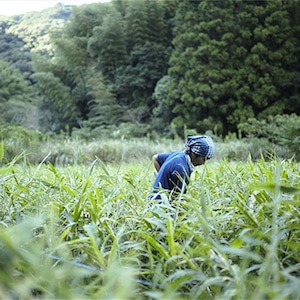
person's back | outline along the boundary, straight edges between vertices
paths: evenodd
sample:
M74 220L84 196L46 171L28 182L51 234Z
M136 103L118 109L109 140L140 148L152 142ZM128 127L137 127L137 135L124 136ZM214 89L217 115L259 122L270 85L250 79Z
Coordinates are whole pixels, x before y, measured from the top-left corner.
M168 153L159 153L153 156L153 161L157 174L153 185L154 199L161 199L160 195L160 191L165 191L172 195L177 195L181 192L186 192L186 187L189 183L190 176L193 171L193 166L196 166L204 164L206 160L211 158L214 156L215 148L213 141L209 136L189 136L185 147L186 147L185 151L180 151Z
M182 150L181 152L162 153L158 154L157 158L160 165L161 166L159 172L158 172L154 183L153 188L154 193L158 193L160 189L161 190L165 190L169 193L174 192L180 192L184 186L188 184L189 177L192 172L192 166L189 164L188 159Z

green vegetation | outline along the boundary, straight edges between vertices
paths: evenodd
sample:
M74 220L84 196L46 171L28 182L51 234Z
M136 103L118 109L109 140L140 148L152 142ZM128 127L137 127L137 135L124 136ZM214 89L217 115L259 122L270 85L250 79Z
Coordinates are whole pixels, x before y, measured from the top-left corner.
M299 158L300 116L299 87L300 75L300 1L113 0L108 3L91 4L73 7L61 4L42 12L0 18L0 299L7 299L296 299L300 299L299 222L300 178ZM217 147L216 158L194 171L187 193L170 205L166 196L161 204L147 200L154 180L151 157L154 153L183 149L184 137L196 133L207 133L213 136Z
M267 120L263 119L259 121L255 119L249 119L247 123L243 123L239 124L240 130L245 133L250 137L255 137L266 140L289 149L295 155L296 159L300 160L300 119L295 113L290 115L283 115L269 116Z
M53 164L62 166L79 164L88 165L96 158L98 158L105 163L130 163L138 159L150 158L161 149L165 151L179 150L183 149L185 141L179 137L176 139L165 139L158 137L157 139L147 138L130 138L130 132L128 128L117 129L113 132L108 132L107 135L93 133L94 139L87 139L82 135L83 131L73 132L71 137L66 133L62 133L58 136L46 135L38 131L34 131L26 129L20 126L14 126L0 125L0 142L4 147L3 162L6 163L12 161L15 157L26 153L26 160L31 164L35 165L40 163L45 160ZM216 160L221 160L225 158L229 160L246 162L250 156L253 161L263 158L268 161L276 157L283 159L288 159L293 158L299 162L299 143L297 143L299 136L299 117L293 124L288 117L288 123L282 122L277 132L277 126L269 124L263 127L259 124L256 130L255 124L243 129L249 136L238 140L234 135L228 135L224 140L216 136L213 137L217 144ZM294 134L288 134L284 130L285 126L289 126L294 132ZM258 132L265 135L264 137L251 136L251 132ZM193 133L193 131L187 131L186 134ZM86 134L90 137L90 131ZM271 128L274 129L272 134ZM279 130L283 130L281 134ZM274 137L272 140L270 136Z
M278 115L291 115L300 111L299 95L300 65L300 22L298 17L300 10L300 1L259 1L229 0L216 1L206 0L112 0L107 3L97 3L78 6L58 5L39 13L31 13L10 18L0 17L0 65L6 65L0 75L3 82L12 79L15 84L14 90L0 84L0 95L5 95L5 104L0 104L9 110L8 116L1 113L0 121L48 132L82 130L84 134L94 131L111 131L118 127L128 129L133 137L155 136L159 134L173 138L177 136L184 137L186 127L201 132L211 131L216 135L224 137L230 133L238 133L239 125L255 120L259 122ZM26 96L20 101L15 101L15 96L20 94ZM30 87L24 93L24 79ZM24 108L23 119L17 118ZM14 72L15 68L19 69L21 74ZM28 107L28 95L32 106Z
M130 162L104 163L98 158L87 165L67 165L63 167L49 163L31 165L26 156L22 154L9 162L4 162L3 142L0 151L0 194L1 200L0 227L0 297L4 299L51 299L243 299L299 299L299 211L298 204L300 199L299 166L293 159L282 160L278 159L238 162L217 159L197 168L192 177L188 192L170 206L166 198L162 205L146 200L153 182L153 167L148 157L136 158ZM134 155L135 150L123 148L127 157ZM166 145L157 145L157 150L165 150ZM170 144L170 148L178 147Z
M155 138L149 135L142 138L133 138L134 134L144 129L140 124L124 124L120 127L108 128L102 127L91 130L74 130L70 133L61 131L61 135L45 134L37 130L33 131L20 126L0 124L0 139L5 149L3 161L7 163L24 152L29 163L38 164L45 159L55 165L80 164L89 165L96 157L106 163L121 161L127 163L140 158L151 158L153 153L157 153L159 148L163 147L164 151L171 151L175 149L181 150L185 141L179 137L172 139L163 138L159 135ZM234 134L228 135L223 139L217 136L212 136L218 144L217 160L226 159L245 162L250 157L255 161L261 158L268 160L278 157L282 159L288 159L293 158L299 162L299 155L300 117L294 115L279 115L260 121L253 119L239 125L239 140ZM185 129L185 136L195 134L195 130Z

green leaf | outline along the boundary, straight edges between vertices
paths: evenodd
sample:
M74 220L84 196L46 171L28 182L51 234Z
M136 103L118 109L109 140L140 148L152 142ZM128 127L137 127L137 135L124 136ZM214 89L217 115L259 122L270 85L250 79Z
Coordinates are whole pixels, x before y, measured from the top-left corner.
M168 238L167 236L168 244L170 251L170 252L173 257L176 253L176 247L174 239L174 233L172 221L173 220L170 216L168 219L167 226Z
M141 236L156 250L163 256L166 260L170 258L170 256L169 254L164 248L155 238L144 232L140 232Z
M254 188L266 190L274 192L277 190L278 190L283 193L296 195L300 194L300 188L296 187L290 186L274 183L268 182L270 183L266 183L258 184Z
M1 163L4 157L4 143L5 142L1 141L0 146L0 161Z

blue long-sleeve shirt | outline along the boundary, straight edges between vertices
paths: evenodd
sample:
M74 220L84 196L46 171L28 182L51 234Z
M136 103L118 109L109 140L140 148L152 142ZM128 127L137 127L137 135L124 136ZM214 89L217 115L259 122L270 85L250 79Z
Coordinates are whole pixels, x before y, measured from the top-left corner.
M161 189L167 190L170 194L171 191L179 192L181 191L185 192L185 186L188 185L190 176L193 171L193 167L190 160L189 156L183 152L173 152L169 153L158 153L158 161L161 167L157 175L154 183L153 188L154 193L157 193ZM155 198L160 198L158 194Z

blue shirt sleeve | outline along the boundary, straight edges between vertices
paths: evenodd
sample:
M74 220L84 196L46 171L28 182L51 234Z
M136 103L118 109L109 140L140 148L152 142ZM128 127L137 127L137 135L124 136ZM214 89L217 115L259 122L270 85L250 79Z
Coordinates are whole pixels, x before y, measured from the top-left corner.
M167 159L170 155L170 153L159 153L158 156L158 161L161 166L162 166L162 165Z

